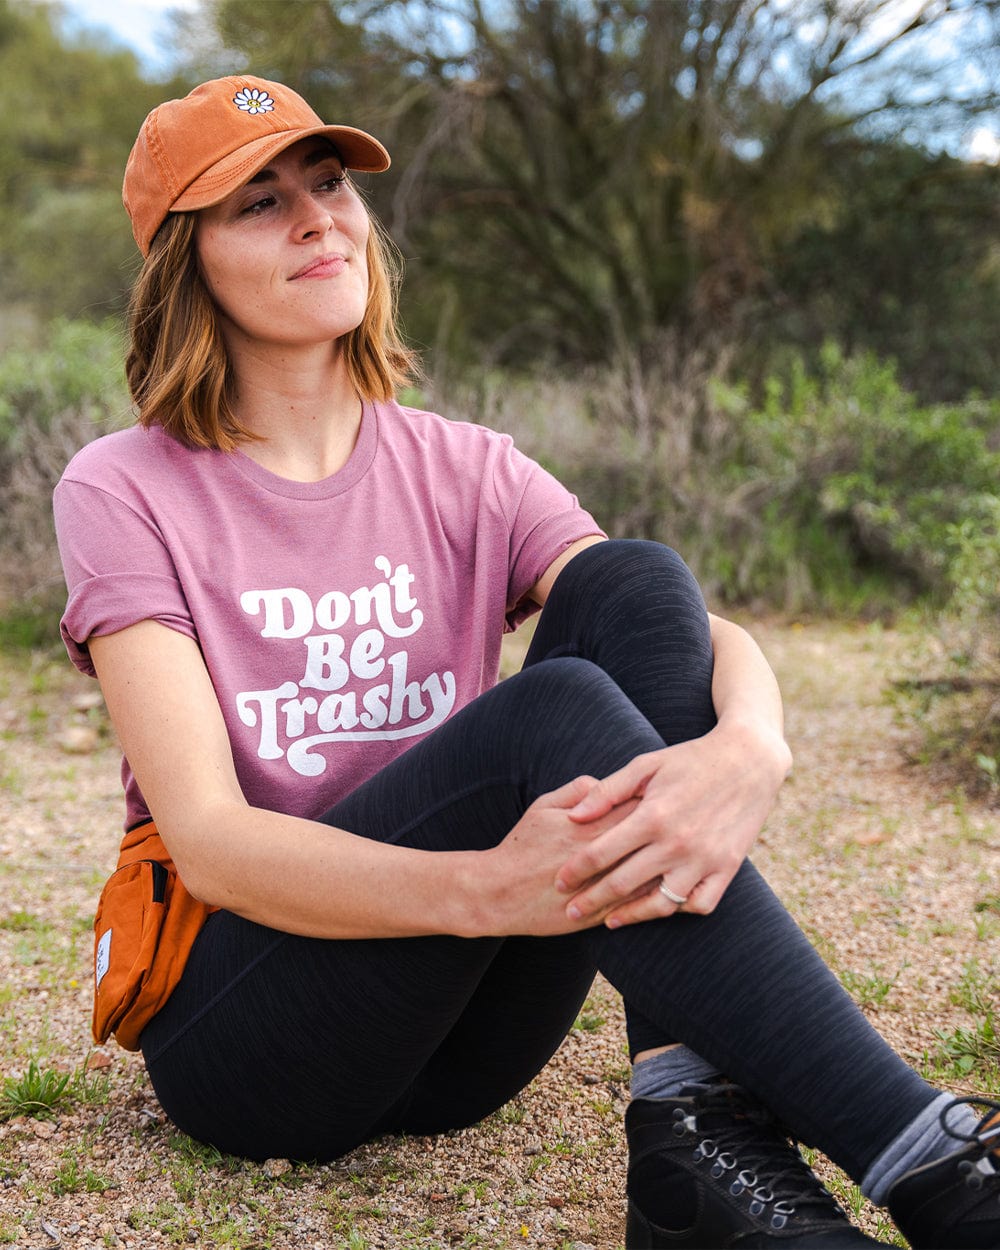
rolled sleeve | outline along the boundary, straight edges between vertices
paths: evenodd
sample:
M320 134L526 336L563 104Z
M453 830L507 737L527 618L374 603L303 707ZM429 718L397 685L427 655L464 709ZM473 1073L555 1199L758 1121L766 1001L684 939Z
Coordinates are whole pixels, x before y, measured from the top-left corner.
M183 596L175 580L166 577L138 572L122 572L89 578L70 589L66 608L60 623L61 635L71 660L79 670L91 676L95 675L87 644L91 637L115 633L142 620L153 619L192 638L196 636Z
M509 572L506 611L506 631L512 630L539 609L527 596L553 562L569 547L582 538L606 535L591 515L579 504L578 499L549 472L517 450L510 441L505 441L503 452L495 461L493 479L500 505L507 514L510 532Z
M61 634L72 663L83 673L95 675L87 644L90 637L114 633L143 620L154 619L194 639L196 633L189 608L170 555L155 525L117 498L94 486L64 478L56 488L53 503L59 549L68 591L67 605L60 623Z

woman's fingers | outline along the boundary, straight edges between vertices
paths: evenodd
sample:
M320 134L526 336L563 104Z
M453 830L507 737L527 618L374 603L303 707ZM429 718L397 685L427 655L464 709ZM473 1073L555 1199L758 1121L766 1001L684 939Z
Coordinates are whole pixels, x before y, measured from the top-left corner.
M582 823L601 817L613 808L632 798L641 797L648 779L655 770L655 762L648 754L637 757L622 769L599 781L594 781L572 808L570 814L571 818Z
M714 911L731 879L718 873L711 873L689 890L684 903L678 904L667 897L660 889L662 877L648 884L647 888L632 899L611 909L603 922L612 929L648 920L667 917L682 912L688 914L707 915ZM672 891L680 878L674 871L668 874L669 887Z
M588 776L581 776L572 780L556 790L540 795L531 806L539 808L575 809L598 784L595 778ZM601 811L600 815L607 814Z
M567 916L574 921L605 913L608 920L626 923L673 914L676 910L704 914L713 910L745 857L742 847L723 834L675 830L670 837L663 837L664 815L647 800L638 803L634 812L601 836L577 850L557 876L557 888L573 895L567 904Z
M573 854L560 868L555 881L555 887L560 893L574 894L590 883L605 882L605 888L601 893L605 905L612 905L642 885L644 879L637 878L634 867L628 874L626 883L618 894L614 891L621 880L619 875L612 883L607 877L645 843L649 840L644 831L644 821L636 820L634 810L631 817L623 812L623 819L611 828L580 844ZM609 814L627 806L623 804L610 809L600 817L591 817L588 823L596 824ZM633 808L638 811L637 800L631 800Z

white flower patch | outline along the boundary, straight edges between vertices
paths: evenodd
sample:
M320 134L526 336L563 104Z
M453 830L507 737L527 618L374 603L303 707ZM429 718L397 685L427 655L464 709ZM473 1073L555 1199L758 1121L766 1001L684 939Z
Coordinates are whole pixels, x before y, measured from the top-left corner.
M233 97L233 101L241 111L247 112L253 115L273 111L275 102L266 91L258 88L243 88Z

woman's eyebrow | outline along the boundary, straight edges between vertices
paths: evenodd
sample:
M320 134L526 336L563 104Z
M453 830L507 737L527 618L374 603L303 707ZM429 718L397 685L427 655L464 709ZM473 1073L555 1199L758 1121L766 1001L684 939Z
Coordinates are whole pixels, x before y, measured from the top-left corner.
M309 152L303 157L302 166L307 169L319 164L328 159L336 161L343 169L343 161L338 152L331 146L323 146ZM278 175L271 167L265 167L247 181L246 185L250 185L277 180Z

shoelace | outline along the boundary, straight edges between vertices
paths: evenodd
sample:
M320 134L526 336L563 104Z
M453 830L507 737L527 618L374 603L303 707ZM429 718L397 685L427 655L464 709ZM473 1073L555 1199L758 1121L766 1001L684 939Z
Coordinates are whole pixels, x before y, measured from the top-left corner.
M975 1153L975 1158L963 1159L958 1166L959 1172L963 1174L967 1185L976 1189L995 1185L1000 1198L1000 1102L973 1096L968 1096L955 1099L942 1109L939 1119L943 1130L955 1139L981 1148ZM964 1105L986 1108L986 1113L972 1133L962 1132L948 1124L948 1114L955 1108Z
M750 1213L758 1217L771 1205L771 1224L775 1229L783 1227L796 1212L816 1207L817 1214L842 1224L847 1218L793 1145L781 1131L771 1113L740 1086L725 1084L709 1086L688 1086L679 1093L695 1102L692 1114L676 1108L674 1133L690 1132L700 1137L695 1150L695 1157L711 1163L710 1173L718 1179L730 1174L729 1190L736 1197L748 1190Z

